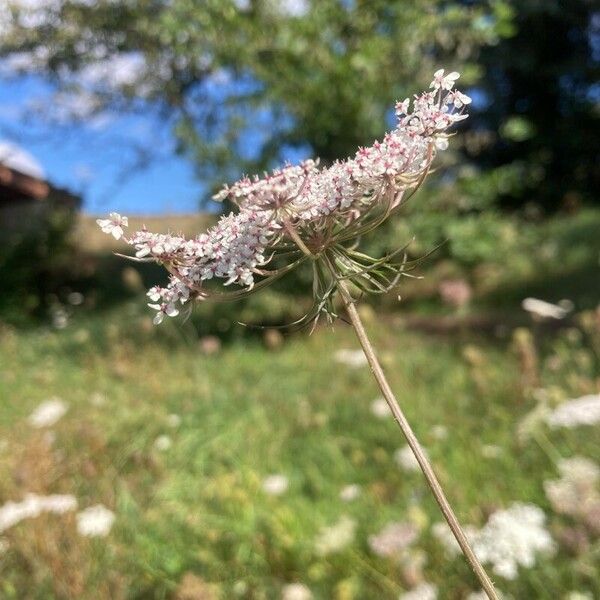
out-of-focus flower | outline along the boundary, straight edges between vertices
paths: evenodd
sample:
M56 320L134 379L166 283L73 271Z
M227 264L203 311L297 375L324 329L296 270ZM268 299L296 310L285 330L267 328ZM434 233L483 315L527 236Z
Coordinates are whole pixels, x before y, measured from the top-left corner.
M180 415L172 413L167 416L167 424L169 427L176 428L180 425L182 420Z
M442 425L436 425L431 428L431 435L437 440L443 440L447 438L448 434L448 430L446 426Z
M521 304L523 309L536 316L542 318L562 319L566 317L572 309L572 304L565 303L564 307L560 304L554 304L535 298L525 298Z
M555 544L548 531L544 528L545 516L540 508L532 504L515 503L510 508L493 513L484 527L472 539L473 550L482 563L491 563L494 572L498 575L511 580L517 578L519 566L529 568L534 567L537 553L552 553L555 549Z
M284 586L282 590L281 600L312 600L313 596L310 590L306 585L299 583L292 583Z
M76 515L77 525L77 530L80 535L88 537L104 537L108 535L112 527L115 520L115 516L113 512L101 504L98 504L87 508L80 512Z
M98 407L103 406L106 402L106 397L103 393L99 392L94 392L90 397L90 403L94 406Z
M443 302L448 305L456 308L460 308L469 304L472 296L472 288L466 280L462 279L456 279L443 281L439 285L439 292Z
M405 446L395 451L394 455L394 459L397 464L401 468L406 471L418 471L420 467L418 462L411 448L407 444ZM423 452L427 455L427 451L423 448Z
M207 335L202 337L199 342L200 348L203 354L210 356L217 354L220 352L222 345L221 340L216 336L211 335Z
M418 537L418 529L412 523L404 522L392 523L385 526L381 532L368 538L369 545L373 553L381 557L391 557L399 555L402 551L409 547Z
M497 458L501 456L503 451L502 447L497 445L485 444L481 446L481 454L484 458L493 459Z
M315 541L315 549L318 555L324 556L338 552L350 545L354 541L356 528L356 522L352 519L344 515L333 525L322 527Z
M588 395L566 401L561 404L546 417L546 422L553 428L557 428L561 427L572 428L582 425L594 425L600 422L600 394Z
M384 419L392 416L391 411L386 401L383 397L381 397L374 400L370 405L371 413L378 418Z
M58 398L52 398L39 405L29 417L28 420L31 426L38 428L49 427L57 423L66 413L68 409L68 406L65 402Z
M565 596L564 600L594 600L594 596L589 592L571 591Z
M75 497L71 495L58 495L42 496L35 494L27 494L22 502L8 502L0 507L0 533L15 525L24 519L36 517L46 512L58 514L62 514L69 511L75 510L77 506L77 501Z
M352 368L358 368L364 366L368 364L367 360L362 350L341 349L335 352L334 358L336 362L340 363Z
M399 600L437 600L438 592L437 586L427 582L423 582L409 591L400 594Z
M263 480L262 487L264 492L269 495L274 496L279 496L286 492L288 488L289 484L288 478L284 475L280 474L275 474L268 476Z
M356 499L360 496L362 492L361 487L357 484L351 484L344 487L340 492L339 496L342 501L346 502L350 502Z
M113 212L109 214L109 219L97 219L96 222L104 233L111 234L117 241L123 236L124 232L123 227L128 227L128 217Z
M165 451L171 448L172 444L172 440L169 436L165 435L161 435L157 437L154 443L154 448L159 451Z
M544 489L553 509L557 512L568 515L583 521L595 531L600 533L600 523L598 519L600 512L600 467L592 461L584 457L577 456L567 459L562 459L557 466L562 477L557 480L544 481Z
M454 557L461 553L460 547L449 526L445 521L433 523L431 530L432 534L443 547L450 557ZM463 525L463 530L468 540L472 543L478 533L477 528L471 525Z

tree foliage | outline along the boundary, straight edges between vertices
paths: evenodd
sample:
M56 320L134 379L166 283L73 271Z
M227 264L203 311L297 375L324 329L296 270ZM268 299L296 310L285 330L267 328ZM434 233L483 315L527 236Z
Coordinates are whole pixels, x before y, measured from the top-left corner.
M479 2L352 0L247 0L172 0L100 0L92 3L79 0L49 0L34 4L14 0L4 18L10 25L0 40L0 54L14 71L37 72L57 84L56 109L82 119L97 111L158 109L171 124L181 152L192 157L202 178L215 181L266 168L290 156L311 153L328 162L345 156L384 133L394 99L407 96L431 80L431 73L439 66L460 68L467 83L474 83L481 71L477 64L479 49L510 33L510 12L503 1Z

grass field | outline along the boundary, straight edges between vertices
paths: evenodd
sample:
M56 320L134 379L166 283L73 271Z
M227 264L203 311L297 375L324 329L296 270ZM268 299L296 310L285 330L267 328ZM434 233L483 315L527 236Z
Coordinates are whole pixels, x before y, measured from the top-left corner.
M442 519L419 473L399 466L394 453L405 445L391 418L374 415L371 404L379 396L366 367L338 363L336 350L358 348L347 325L291 336L271 350L258 337L245 337L209 354L207 341L201 344L191 325L177 322L153 329L139 299L102 314L76 313L66 329L0 329L0 503L22 500L26 493L75 495L81 509L100 503L115 513L114 527L106 537L87 538L77 533L75 511L24 520L0 533L0 597L8 599L126 599L307 598L306 588L285 588L292 583L303 583L315 599L391 599L427 580L438 586L440 600L465 598L479 588L460 557L451 557L434 537L432 526ZM573 321L571 326L547 336L535 327L492 339L464 335L451 340L405 331L392 316L381 324L366 319L392 384L429 454L462 521L481 527L493 512L520 500L543 508L557 552L537 555L531 568L520 567L517 580L493 576L506 597L518 599L600 598L598 531L578 517L558 513L544 493L544 481L557 479L559 459L579 455L600 462L597 425L553 430L534 416L566 399L599 392L600 376L598 353L598 315L588 311ZM382 557L369 540L392 522L406 523L417 535L403 549ZM28 418L39 404L54 396L68 404L67 413L52 427L33 428ZM568 596L574 590L588 595Z

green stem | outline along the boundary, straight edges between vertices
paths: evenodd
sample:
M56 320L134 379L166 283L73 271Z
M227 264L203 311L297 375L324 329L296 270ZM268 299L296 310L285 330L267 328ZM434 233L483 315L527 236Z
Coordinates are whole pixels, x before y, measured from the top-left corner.
M406 440L412 451L440 508L442 513L468 562L490 600L498 600L498 596L489 577L473 551L463 530L451 506L448 501L427 457L406 418L388 382L364 327L349 291L347 283L343 280L338 280L338 285L349 317L374 376Z

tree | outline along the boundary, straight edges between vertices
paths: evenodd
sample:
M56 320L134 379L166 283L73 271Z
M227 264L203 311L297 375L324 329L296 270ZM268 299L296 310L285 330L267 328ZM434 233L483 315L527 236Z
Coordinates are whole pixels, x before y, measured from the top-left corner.
M480 62L483 73L480 83L481 108L468 125L475 139L482 132L488 141L480 149L473 145L471 155L480 168L495 176L496 186L494 193L505 207L517 207L532 201L548 210L562 206L572 208L584 202L597 201L600 184L600 157L598 150L600 55L600 16L597 5L590 0L545 0L513 0L515 35L503 38L499 44L482 48Z
M288 157L311 153L328 162L345 156L383 133L394 99L408 95L430 80L431 74L439 65L462 70L467 84L476 82L480 71L477 65L478 50L510 32L511 13L505 2L450 2L442 0L318 0L205 0L139 0L135 2L123 0L45 0L35 3L13 0L0 18L5 23L0 48L6 71L36 73L56 84L55 106L65 114L65 103L72 118L83 118L107 110L157 110L169 122L178 142L178 151L192 157L203 180L214 182L234 179L241 173L264 169Z

